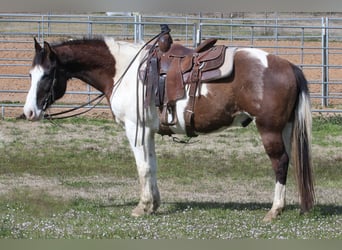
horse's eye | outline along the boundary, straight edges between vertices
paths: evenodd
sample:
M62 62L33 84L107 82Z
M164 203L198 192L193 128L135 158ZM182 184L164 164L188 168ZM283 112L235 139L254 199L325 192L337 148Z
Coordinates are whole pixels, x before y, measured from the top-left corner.
M32 77L31 73L30 72L29 74L30 80Z

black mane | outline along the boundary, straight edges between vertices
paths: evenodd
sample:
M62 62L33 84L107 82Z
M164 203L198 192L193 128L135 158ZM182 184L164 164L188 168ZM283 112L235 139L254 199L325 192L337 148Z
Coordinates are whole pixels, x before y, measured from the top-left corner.
M73 39L63 40L59 42L54 43L50 44L54 47L56 47L66 45L82 45L91 43L95 43L104 42L104 38L102 37L95 37L91 38L83 37L84 38L77 39Z

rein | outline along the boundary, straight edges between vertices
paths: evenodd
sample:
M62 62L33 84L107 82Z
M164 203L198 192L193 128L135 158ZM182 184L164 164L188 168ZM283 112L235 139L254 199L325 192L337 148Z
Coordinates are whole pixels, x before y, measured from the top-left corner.
M44 115L44 119L53 120L60 119L64 119L74 117L88 112L95 108L103 99L104 98L104 94L103 93L86 103L74 108L59 112L50 114L51 113L45 114ZM75 114L67 115L59 117L58 116L62 115L78 110L87 106L91 104L96 101L97 101L93 106L88 108L87 110L76 113Z
M44 119L53 120L60 119L64 119L74 117L88 112L95 108L103 99L104 97L104 93L100 94L100 95L86 103L74 108L69 109L61 112L44 114ZM160 36L166 32L161 32L155 36L142 46L137 53L130 62L128 66L114 85L115 87L113 94L120 85L124 76L126 75L129 69L132 65L142 50L146 48L152 41ZM50 98L52 98L52 102L54 100L53 91L54 86L57 80L56 79L56 69L55 69L53 82L51 86L50 92L45 101L43 107L44 112L47 108ZM63 114L67 114L85 107L93 103L96 102L93 106L84 111L69 115L65 115ZM155 42L153 45L157 44ZM64 115L64 116L60 116L60 115Z
M74 117L88 112L93 109L103 100L104 96L104 94L103 93L86 103L74 108L69 109L64 111L50 114L51 113L46 114L46 112L43 117L44 119L53 120L60 119L64 119ZM53 102L55 98L54 99L53 89L57 81L56 74L57 69L55 69L54 74L54 78L48 95L44 101L43 109L44 113L47 110L49 101L51 97L51 102ZM78 110L87 106L96 101L97 100L99 101L94 105L86 110L74 114L58 117L58 116L70 113L71 112Z

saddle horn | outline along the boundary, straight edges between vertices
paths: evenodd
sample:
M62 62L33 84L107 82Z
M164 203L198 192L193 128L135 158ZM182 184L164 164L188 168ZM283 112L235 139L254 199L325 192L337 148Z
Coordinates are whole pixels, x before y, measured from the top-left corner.
M162 24L160 25L161 29L161 32L162 34L158 41L158 45L160 49L160 51L165 52L166 52L170 49L171 45L173 42L173 40L170 34L169 33L171 30L167 24Z

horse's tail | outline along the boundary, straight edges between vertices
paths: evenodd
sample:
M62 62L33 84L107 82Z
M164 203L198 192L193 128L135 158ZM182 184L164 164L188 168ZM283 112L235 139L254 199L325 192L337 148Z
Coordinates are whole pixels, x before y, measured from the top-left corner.
M315 200L312 159L311 150L311 136L312 122L310 98L307 81L301 69L294 65L293 66L293 70L296 78L298 93L297 101L295 109L295 114L292 137L292 149L291 153L292 157L292 162L294 166L301 206L301 212L308 212L313 207Z

